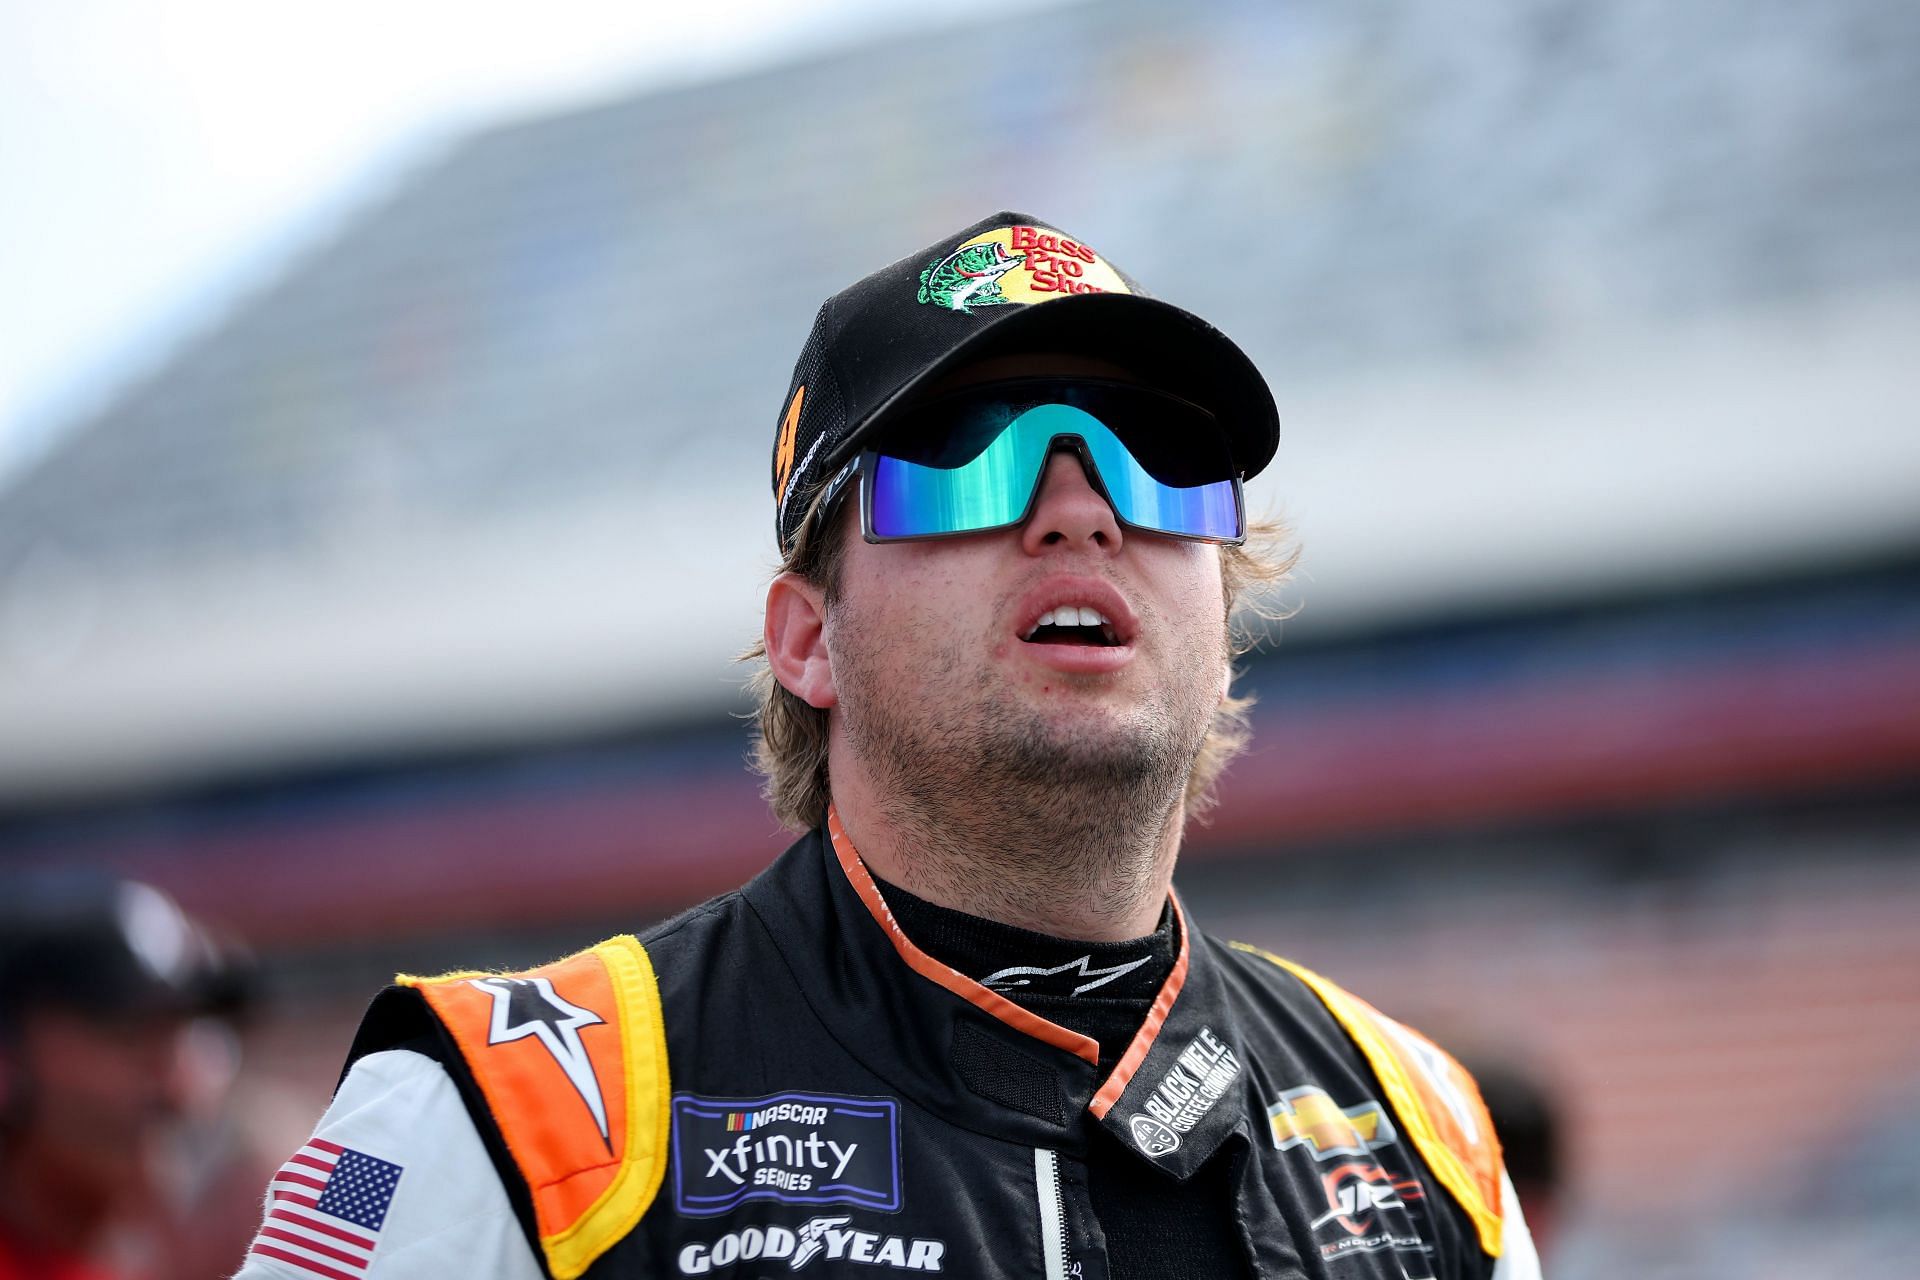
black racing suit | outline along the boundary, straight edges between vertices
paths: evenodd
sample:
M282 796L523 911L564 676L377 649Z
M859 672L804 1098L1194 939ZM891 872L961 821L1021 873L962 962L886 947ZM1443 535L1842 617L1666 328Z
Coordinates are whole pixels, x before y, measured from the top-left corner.
M532 1258L524 1268L481 1267L472 1274L615 1277L942 1274L976 1277L1102 1279L1112 1273L1087 1161L1117 1161L1174 1191L1206 1166L1247 1275L1525 1280L1539 1271L1472 1081L1430 1044L1314 975L1261 952L1203 937L1176 911L1179 955L1117 1067L1103 1071L1095 1042L1032 1014L922 952L903 933L838 824L804 837L757 879L648 932L523 975L406 979L377 998L352 1049L351 1068L320 1132L400 1168L388 1230L406 1232L387 1262L374 1244L372 1276L424 1275L460 1262L459 1230L435 1222L433 1204L402 1205L417 1164L423 1201L465 1173L428 1174L430 1137L410 1133L404 1104L353 1084L396 1063L445 1092L444 1068L483 1147ZM255 1259L246 1275L306 1275Z

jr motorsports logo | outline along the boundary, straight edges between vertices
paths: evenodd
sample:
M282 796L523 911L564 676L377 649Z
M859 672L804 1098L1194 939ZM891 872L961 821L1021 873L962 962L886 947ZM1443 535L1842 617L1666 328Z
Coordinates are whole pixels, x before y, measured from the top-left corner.
M1202 1028L1181 1052L1138 1112L1130 1118L1129 1125L1139 1149L1154 1158L1178 1148L1181 1136L1191 1130L1221 1098L1240 1072L1240 1064L1232 1048L1217 1038L1210 1028Z
M685 1215L706 1216L726 1213L746 1201L765 1200L808 1205L845 1204L892 1212L902 1207L898 1137L898 1104L892 1099L787 1092L748 1100L709 1099L681 1093L673 1097L673 1176L676 1208Z
M788 1270L801 1271L817 1259L911 1271L942 1272L945 1241L883 1234L853 1228L849 1216L815 1217L795 1229L781 1226L750 1226L722 1235L710 1243L696 1242L684 1245L676 1256L680 1272L686 1275L703 1275L743 1263L784 1261Z
M971 315L982 308L1012 304L1029 304L1078 293L1132 292L1122 277L1092 249L1043 226L1013 225L993 229L970 239L945 256L934 260L921 272L918 302Z
M1321 1175L1328 1206L1311 1224L1315 1243L1327 1263L1370 1253L1391 1252L1405 1277L1432 1277L1431 1249L1422 1238L1410 1210L1424 1200L1424 1188L1410 1175L1396 1176L1375 1162L1348 1160Z

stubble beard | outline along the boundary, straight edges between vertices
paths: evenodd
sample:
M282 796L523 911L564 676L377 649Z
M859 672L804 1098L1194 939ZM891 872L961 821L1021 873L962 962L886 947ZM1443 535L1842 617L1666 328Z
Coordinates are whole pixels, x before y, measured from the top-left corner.
M1218 654L1175 653L1176 665L1134 705L1115 712L1076 697L1070 687L1093 677L1062 676L1069 689L1053 711L1011 686L1004 673L966 660L969 645L943 644L909 681L887 676L875 640L888 632L853 624L835 658L836 685L848 743L885 796L889 818L903 842L909 889L990 918L1052 933L1066 933L1072 921L1124 921L1159 889L1162 857L1170 853L1169 827L1183 820L1185 786L1218 704L1218 664L1224 661L1224 627ZM1148 618L1148 634L1169 634Z

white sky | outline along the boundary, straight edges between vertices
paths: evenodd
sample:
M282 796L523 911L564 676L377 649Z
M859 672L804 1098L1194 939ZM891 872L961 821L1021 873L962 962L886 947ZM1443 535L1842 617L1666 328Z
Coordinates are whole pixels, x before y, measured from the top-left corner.
M549 0L496 6L451 0L336 0L325 4L238 0L0 0L0 480L48 438L193 331L366 192L438 141L503 118L621 92L643 84L703 78L900 28L951 22L1009 0L700 0Z

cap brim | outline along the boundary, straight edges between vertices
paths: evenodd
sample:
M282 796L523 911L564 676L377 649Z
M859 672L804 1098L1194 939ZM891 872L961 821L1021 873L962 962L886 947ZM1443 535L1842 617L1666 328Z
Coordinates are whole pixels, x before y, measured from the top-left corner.
M1266 380L1238 345L1211 324L1182 308L1145 296L1101 292L1006 309L898 389L852 428L822 466L830 470L858 451L894 410L959 368L994 356L1042 352L1102 359L1123 367L1152 385L1212 410L1224 429L1235 464L1246 479L1262 471L1278 448L1278 413Z

